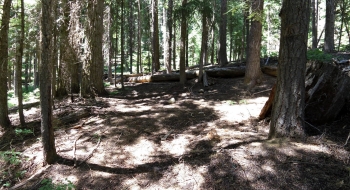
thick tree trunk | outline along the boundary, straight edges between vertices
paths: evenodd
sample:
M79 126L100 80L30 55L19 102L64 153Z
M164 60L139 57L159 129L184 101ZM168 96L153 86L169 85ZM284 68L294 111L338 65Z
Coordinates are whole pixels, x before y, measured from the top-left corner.
M7 87L8 65L8 38L9 24L10 16L11 4L12 0L4 0L2 16L0 32L0 128L7 128L11 125L8 115L7 93Z
M275 99L273 105L270 127L269 138L282 137L290 137L303 138L305 135L304 107L305 109L305 76L307 43L309 20L310 4L310 0L295 0L291 1L283 1L280 14L281 18L281 32L279 56L279 63Z
M103 37L103 20L104 0L89 0L88 11L89 23L91 28L89 34L87 35L89 39L89 43L91 54L90 71L89 69L90 79L90 90L100 96L102 95L106 95L107 93L104 88L103 81L103 72L104 68L102 47L103 43L102 41Z
M252 12L256 15L253 19L251 23L251 26L249 34L248 53L247 58L247 68L244 81L246 85L247 83L248 85L248 91L250 91L256 84L260 84L261 83L261 79L262 73L260 67L260 52L261 48L262 30L262 19L263 12L264 0L254 0L256 1L252 1Z
M42 65L40 71L40 88L41 122L41 126L42 140L44 159L44 163L51 164L55 162L57 155L55 147L54 133L53 128L52 122L53 118L52 116L51 85L51 74L50 65L51 57L50 52L51 45L50 45L52 38L52 22L50 14L52 10L51 8L52 2L48 0L42 0L42 53Z

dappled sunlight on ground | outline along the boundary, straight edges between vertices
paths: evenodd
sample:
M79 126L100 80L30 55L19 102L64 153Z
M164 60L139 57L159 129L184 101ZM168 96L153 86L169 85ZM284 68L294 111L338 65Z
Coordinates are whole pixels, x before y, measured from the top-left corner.
M266 140L269 128L268 122L256 120L268 96L268 92L251 97L244 96L244 92L237 90L242 88L242 79L229 79L232 87L228 88L227 81L222 79L222 88L209 87L203 94L196 93L201 86L194 86L192 93L182 86L171 84L150 84L127 86L127 90L114 96L97 98L97 102L89 102L82 100L69 104L69 110L65 103L58 103L54 113L62 117L71 114L72 110L79 110L83 108L89 110L89 115L67 124L60 122L55 127L56 149L61 158L57 163L41 171L42 159L40 136L28 137L22 142L16 142L19 150L28 158L27 162L28 178L37 172L42 174L32 183L28 183L27 187L38 188L43 178L49 178L58 184L70 181L79 189L220 189L346 189L350 187L349 168L349 153L346 147L340 147L334 142L329 143L323 136L309 138L304 142L295 142L291 139ZM257 88L257 92L265 90ZM37 129L37 124L32 127Z

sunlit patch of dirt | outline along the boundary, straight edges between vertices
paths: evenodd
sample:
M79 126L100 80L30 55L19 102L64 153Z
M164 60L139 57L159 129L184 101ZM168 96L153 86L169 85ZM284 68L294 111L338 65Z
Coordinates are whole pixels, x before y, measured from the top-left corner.
M266 140L269 128L267 120L259 121L257 117L267 98L275 79L266 75L264 84L255 88L251 95L246 94L242 78L230 79L215 79L215 85L204 87L190 80L185 86L173 83L126 84L126 90L110 87L111 96L99 97L95 100L79 99L72 103L68 99L55 102L55 135L57 152L60 157L55 165L42 167L42 146L40 140L40 125L37 107L24 112L32 117L28 127L34 130L34 134L22 137L22 141L15 136L12 145L4 144L6 150L14 149L21 152L28 160L23 160L22 169L28 171L20 180L14 179L11 185L16 185L17 189L39 188L44 177L52 179L53 183L60 184L70 181L78 189L280 189L350 189L348 145L344 146L345 136L337 141L328 133L308 138L305 142L295 142L291 139ZM77 119L64 122L72 113L85 113L81 110L88 110L88 114L82 114ZM13 123L19 122L17 117L14 113L11 117Z

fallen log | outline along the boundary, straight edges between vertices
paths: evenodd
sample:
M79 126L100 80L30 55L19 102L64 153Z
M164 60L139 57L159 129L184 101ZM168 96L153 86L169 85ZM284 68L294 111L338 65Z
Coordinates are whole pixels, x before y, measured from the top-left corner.
M23 109L31 109L29 108L35 107L40 105L40 102L33 102L31 103L23 104ZM18 106L14 106L16 107L13 107L9 109L8 108L9 113L13 113L17 111L18 111Z
M209 65L208 66L208 67L204 69L208 77L215 77L228 78L243 77L245 74L245 69L247 69L243 66L227 67L220 67ZM124 77L124 81L129 82L139 83L154 82L175 81L179 81L180 77L179 73L172 73L170 74L159 74L153 75L139 76L135 76L125 75ZM276 76L277 76L277 67L275 66L266 66L262 68L262 72L269 75ZM195 78L199 76L199 72L200 71L197 70L193 71L188 71L186 72L186 76L188 80ZM117 82L121 82L121 78L119 76L116 81Z
M271 76L277 77L277 66L263 66L261 69L263 73L264 73Z
M180 74L178 73L171 73L173 74L168 74L152 75L136 77L130 77L126 80L129 82L141 83L150 82L155 82L172 81L179 81L180 79ZM194 72L187 72L186 74L186 78L188 79L192 79L197 77L196 73Z
M59 123L57 124L65 125L71 123L76 122L83 118L90 116L91 113L90 110L86 109L82 109L84 110L79 110L75 112L73 112L68 115L58 118L57 122Z
M212 77L230 78L239 77L243 77L245 74L245 67L226 67L222 68L216 68L205 70L207 76Z

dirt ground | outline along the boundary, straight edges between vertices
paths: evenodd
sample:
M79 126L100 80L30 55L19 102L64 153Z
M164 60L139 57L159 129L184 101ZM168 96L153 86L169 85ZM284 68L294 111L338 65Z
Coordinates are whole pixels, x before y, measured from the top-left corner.
M173 82L136 84L127 82L125 92L113 86L107 88L112 95L105 97L99 97L95 100L79 99L72 103L69 98L55 102L54 117L55 135L57 152L60 157L57 163L49 166L42 166L42 146L40 140L40 124L38 107L25 110L28 126L34 133L23 135L17 135L13 132L0 132L0 151L12 151L19 152L18 156L21 162L15 165L3 162L1 166L0 186L8 182L13 189L37 189L43 186L44 179L51 179L53 184L73 184L76 189L204 189L231 189L350 189L349 143L347 141L350 129L349 123L350 113L345 113L336 121L319 126L323 133L308 137L304 142L297 142L290 139L267 140L269 125L268 120L258 121L257 117L266 101L275 79L266 75L263 84L259 86L250 94L245 94L243 82L243 78L210 78L211 87L203 87L192 80L183 86ZM14 125L18 125L18 114L11 114L11 120ZM26 171L21 175L16 175L19 171ZM64 123L69 118L70 123ZM0 189L7 189L3 185Z

